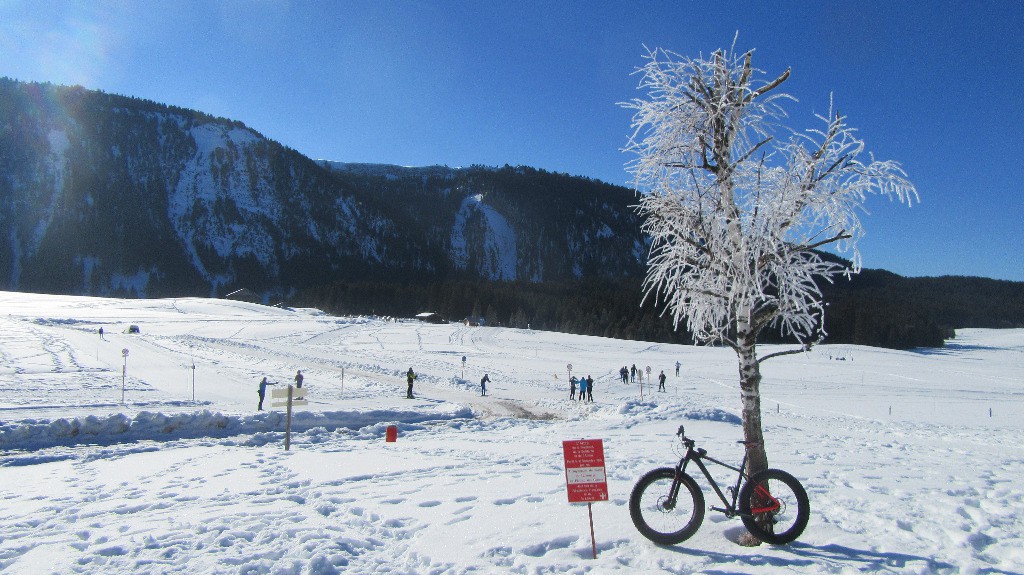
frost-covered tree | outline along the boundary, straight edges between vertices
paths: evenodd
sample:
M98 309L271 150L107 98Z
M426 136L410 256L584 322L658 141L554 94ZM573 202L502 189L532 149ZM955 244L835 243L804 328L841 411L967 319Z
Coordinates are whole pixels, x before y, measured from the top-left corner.
M744 436L747 443L749 473L767 468L760 409L761 363L772 357L807 349L822 337L823 303L815 280L859 272L861 261L856 242L864 235L859 216L869 195L882 195L911 205L918 195L897 162L874 160L840 113L818 116L822 126L802 132L790 131L782 123L787 116L781 104L794 98L777 91L790 75L789 70L774 78L751 66L753 51L720 50L696 59L659 49L647 53L645 65L637 70L645 96L622 105L635 111L627 150L637 156L627 165L640 198L638 210L644 219L643 228L652 240L644 293L670 313L676 327L684 323L699 342L728 344L738 355ZM798 349L757 356L757 334L770 325L802 343ZM827 246L852 255L849 266L824 260L815 250Z

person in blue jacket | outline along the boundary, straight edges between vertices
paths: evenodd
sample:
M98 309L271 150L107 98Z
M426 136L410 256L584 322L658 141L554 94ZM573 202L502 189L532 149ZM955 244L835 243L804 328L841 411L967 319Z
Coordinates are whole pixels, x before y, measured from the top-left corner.
M588 389L588 382L587 378L579 378L579 401L585 401Z

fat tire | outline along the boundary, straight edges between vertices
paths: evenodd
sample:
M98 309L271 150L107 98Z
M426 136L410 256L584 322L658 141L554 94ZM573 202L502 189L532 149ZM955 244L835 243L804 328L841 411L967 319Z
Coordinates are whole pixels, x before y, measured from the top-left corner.
M806 492L798 480L787 472L776 469L768 469L757 473L743 486L740 492L739 510L745 527L757 538L763 542L775 545L787 544L798 538L804 530L808 522L810 511L809 500ZM785 526L783 531L774 531L775 522L766 527L764 517L751 516L751 503L755 496L755 490L758 485L767 485L769 492L784 502L785 521L778 523ZM786 486L780 490L778 486Z
M684 473L680 479L680 485L676 506L669 511L659 506L659 502L668 495L676 474L674 468L658 468L647 473L638 480L631 493L629 503L630 515L634 525L640 533L653 542L664 545L677 544L691 537L699 528L703 520L705 512L704 496L694 479ZM666 522L683 525L679 530L665 531L651 525L651 521L657 519L658 524Z

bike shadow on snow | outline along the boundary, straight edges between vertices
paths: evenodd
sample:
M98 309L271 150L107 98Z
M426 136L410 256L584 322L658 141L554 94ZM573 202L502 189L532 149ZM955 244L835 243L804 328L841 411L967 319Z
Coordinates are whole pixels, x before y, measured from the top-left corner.
M666 548L681 554L708 559L716 563L726 563L748 565L754 567L806 567L814 565L834 563L859 564L859 569L866 572L872 572L882 568L904 568L910 563L924 562L928 567L929 572L958 572L959 568L955 565L928 557L896 552L877 552L833 544L815 546L795 541L785 546L767 546L774 551L771 555L765 554L734 554L672 546ZM727 531L726 536L734 542L746 529L736 528ZM725 571L714 571L720 575L728 575ZM1007 575L1024 575L1015 573Z

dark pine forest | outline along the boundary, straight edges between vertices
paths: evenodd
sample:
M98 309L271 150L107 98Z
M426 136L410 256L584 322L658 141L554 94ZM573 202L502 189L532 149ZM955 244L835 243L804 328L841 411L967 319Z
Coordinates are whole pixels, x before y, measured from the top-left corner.
M549 283L460 281L446 282L341 282L304 291L297 299L298 304L318 307L331 313L410 317L425 311L435 312L450 321L483 318L487 325L558 331L577 334L668 343L693 343L684 325L677 330L650 300L641 305L641 279L621 279ZM827 303L825 324L826 342L869 345L890 348L941 347L946 339L954 338L957 328L1024 328L1024 283L968 277L906 278L881 270L864 270L860 275L821 286ZM761 335L765 342L784 342L770 328Z

